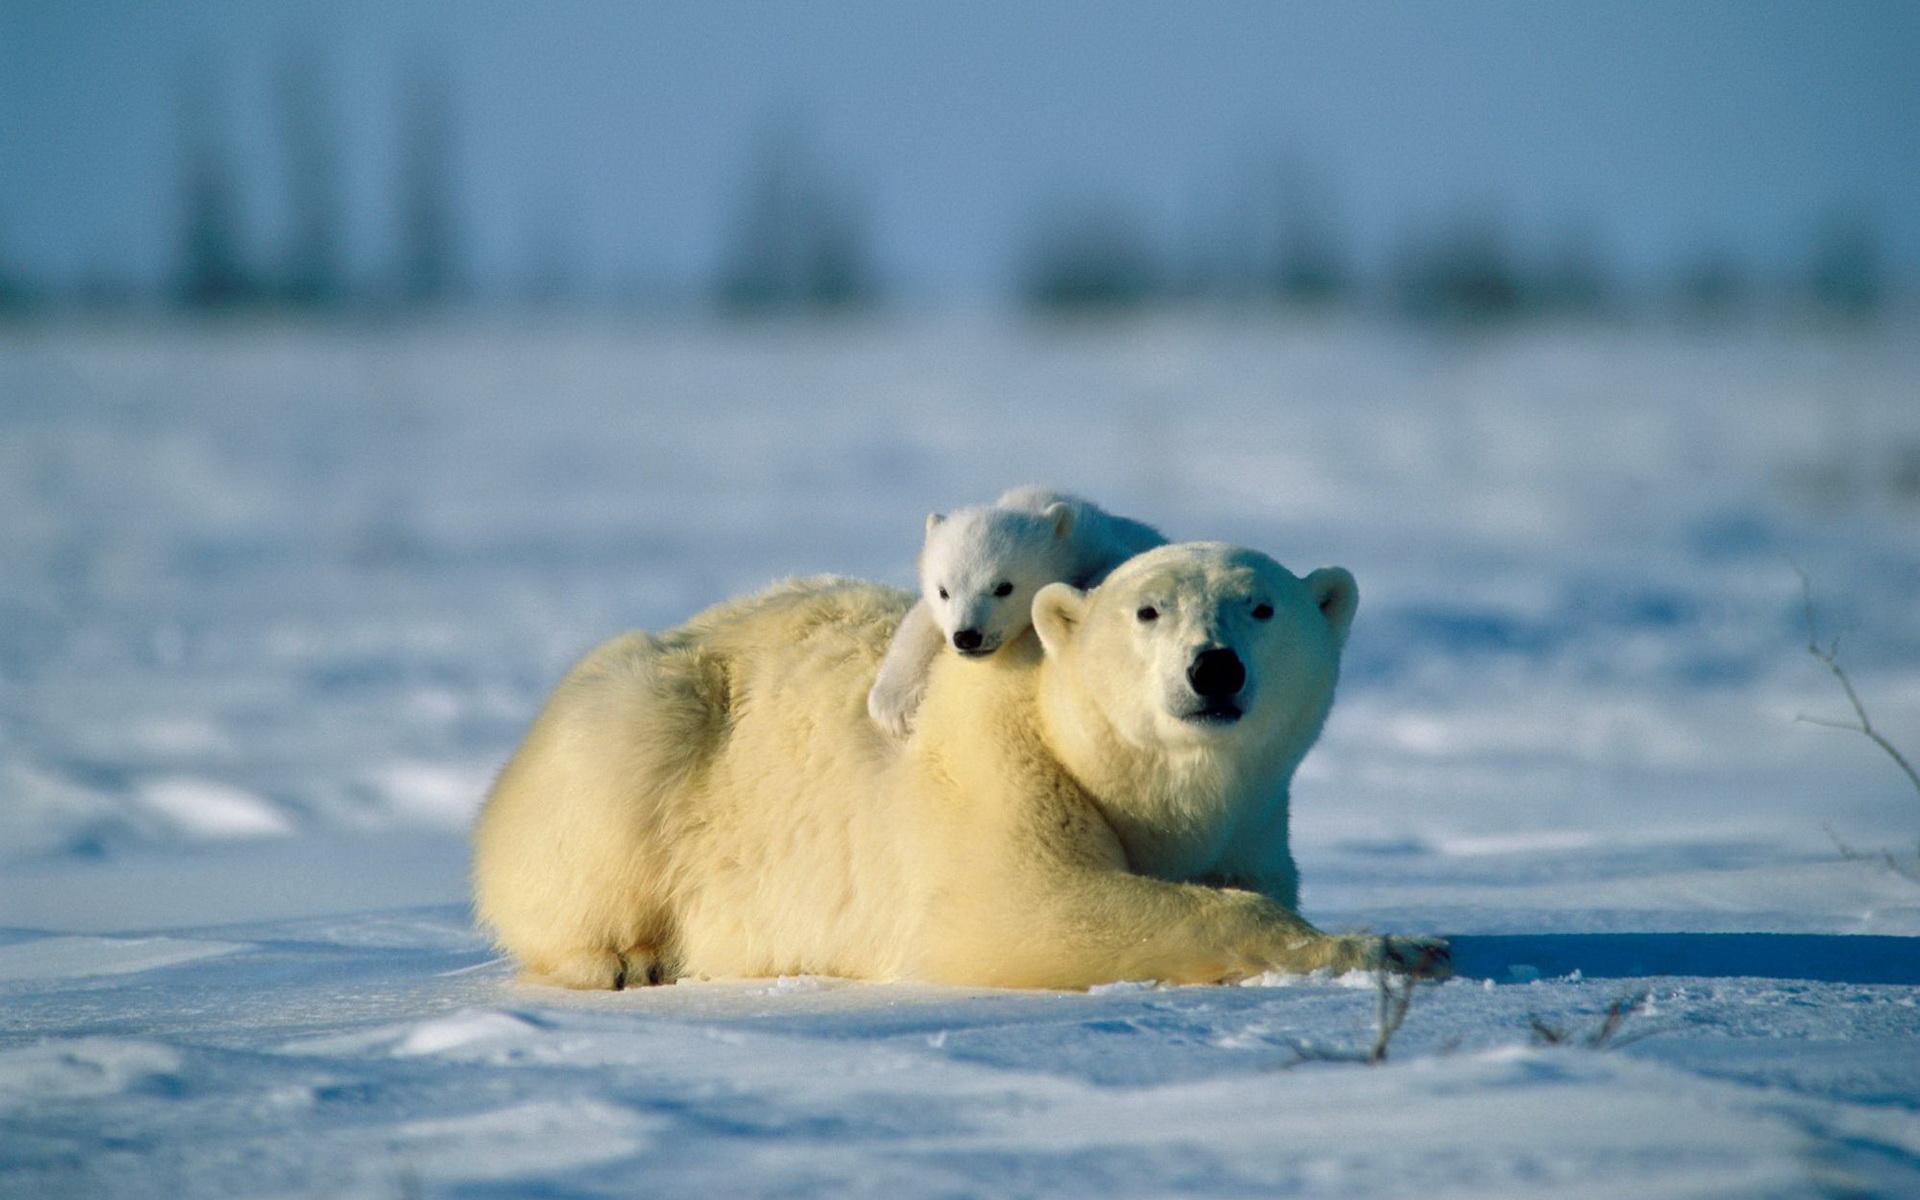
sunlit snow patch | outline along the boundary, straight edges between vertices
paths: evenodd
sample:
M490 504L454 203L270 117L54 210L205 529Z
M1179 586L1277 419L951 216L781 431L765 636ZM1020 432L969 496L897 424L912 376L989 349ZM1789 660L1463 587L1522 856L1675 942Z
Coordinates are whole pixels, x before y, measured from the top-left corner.
M525 1019L503 1012L479 1010L466 1010L447 1017L421 1023L413 1028L392 1050L395 1057L409 1057L436 1053L477 1043L516 1037L533 1032L537 1027Z
M1508 833L1476 834L1442 836L1436 839L1440 851L1445 854L1463 857L1582 850L1597 844L1600 838L1592 832L1583 830L1537 830Z
M171 778L152 781L142 786L141 797L145 804L190 836L213 839L231 839L290 835L295 830L292 823L265 800L235 787L201 779Z
M1371 970L1355 970L1337 974L1328 969L1320 969L1307 973L1266 971L1239 981L1239 987L1274 987L1329 986L1361 990L1374 989L1378 984Z
M477 1114L413 1122L394 1129L387 1145L402 1166L436 1179L475 1180L551 1172L625 1158L637 1153L657 1123L627 1109L592 1101L529 1103Z
M446 1016L423 1021L391 1025L350 1033L300 1039L284 1047L289 1053L333 1055L390 1055L394 1057L415 1057L515 1040L538 1031L542 1026L523 1016L496 1010L465 1009Z
M125 1091L147 1077L175 1073L182 1063L174 1049L147 1042L107 1038L78 1038L0 1050L0 1109L106 1096Z
M84 936L52 936L0 947L0 981L72 978L135 973L224 955L249 948L248 944L166 937L124 938Z
M390 812L411 822L446 828L463 828L471 822L491 781L491 771L425 762L396 762L378 769L373 774L373 783L386 798Z

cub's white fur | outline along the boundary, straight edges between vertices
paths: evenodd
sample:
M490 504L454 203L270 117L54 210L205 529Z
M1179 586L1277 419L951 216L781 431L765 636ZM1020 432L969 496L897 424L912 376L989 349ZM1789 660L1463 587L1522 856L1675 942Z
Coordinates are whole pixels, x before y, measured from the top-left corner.
M929 667L944 646L971 657L987 657L1030 627L1032 596L1048 583L1065 582L1084 588L1097 584L1116 566L1140 552L1167 543L1164 535L1142 523L1110 514L1088 500L1036 487L1023 485L1005 492L994 504L929 514L917 568L922 595L896 633L868 695L868 711L873 720L896 737L905 737L924 693Z
M592 651L559 686L492 790L475 830L476 913L533 978L599 989L677 977L814 973L983 985L1069 987L1147 977L1200 983L1268 969L1346 968L1406 960L1410 945L1322 935L1294 913L1296 882L1288 841L1288 781L1327 715L1356 592L1350 575L1335 568L1297 578L1263 555L1213 543L1159 548L1130 560L1093 591L1051 584L1034 601L1036 629L980 664L937 659L917 729L904 745L881 733L863 712L866 684L911 597L894 589L846 580L798 581L708 610L671 632L625 634ZM1196 653L1230 649L1245 668L1232 719L1189 686Z

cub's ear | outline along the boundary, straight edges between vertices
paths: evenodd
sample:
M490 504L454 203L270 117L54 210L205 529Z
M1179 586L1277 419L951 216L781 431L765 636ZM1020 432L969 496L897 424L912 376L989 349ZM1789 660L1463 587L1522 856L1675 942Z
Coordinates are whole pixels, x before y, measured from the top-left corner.
M1036 593L1032 602L1031 618L1046 654L1055 655L1062 651L1076 632L1085 610L1086 593L1065 583L1055 582L1045 586Z
M926 534L930 536L941 523L946 519L945 514L938 512L930 512L926 518L925 527Z
M1052 524L1055 539L1063 539L1071 533L1075 520L1075 510L1070 504L1056 501L1043 510L1043 518Z
M1350 572L1341 567L1329 567L1312 571L1304 581L1309 592L1319 610L1329 622L1337 646L1343 647L1357 607L1358 598L1356 581Z

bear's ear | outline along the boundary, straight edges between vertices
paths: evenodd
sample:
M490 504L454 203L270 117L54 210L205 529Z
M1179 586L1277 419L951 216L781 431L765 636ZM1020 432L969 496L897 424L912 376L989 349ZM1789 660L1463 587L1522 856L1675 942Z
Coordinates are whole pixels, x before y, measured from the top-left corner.
M938 512L930 512L926 518L925 531L927 535L931 536L937 527L946 519L945 514Z
M1336 646L1343 647L1357 607L1357 583L1350 572L1340 566L1317 569L1309 574L1304 581L1310 594L1319 610L1327 619L1334 635Z
M1042 514L1043 518L1052 524L1054 538L1064 540L1073 530L1075 519L1075 510L1070 504L1056 501L1045 508Z
M1075 633L1084 613L1086 593L1066 583L1056 582L1045 586L1036 593L1032 602L1031 617L1045 652L1051 656L1060 653Z

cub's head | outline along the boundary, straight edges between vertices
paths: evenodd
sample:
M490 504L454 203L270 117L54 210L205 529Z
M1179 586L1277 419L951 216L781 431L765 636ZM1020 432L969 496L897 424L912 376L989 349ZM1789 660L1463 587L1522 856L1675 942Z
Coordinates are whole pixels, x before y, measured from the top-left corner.
M1331 704L1341 651L1358 602L1353 576L1342 568L1323 568L1300 579L1262 553L1218 543L1187 543L1159 547L1124 563L1098 587L1084 592L1062 583L1043 588L1034 599L1032 619L1045 650L1051 691L1062 689L1077 721L1102 724L1123 742L1140 748L1194 746L1229 753L1277 753L1296 762L1316 738Z
M965 656L987 656L1024 631L1030 623L1033 597L1042 586L1064 579L1072 568L1071 537L1074 513L1066 504L1056 504L1039 513L990 507L969 508L929 515L918 566L923 598L933 613L949 646Z

